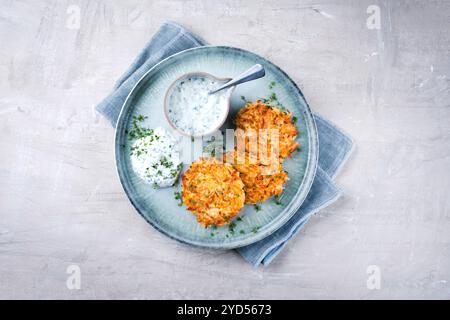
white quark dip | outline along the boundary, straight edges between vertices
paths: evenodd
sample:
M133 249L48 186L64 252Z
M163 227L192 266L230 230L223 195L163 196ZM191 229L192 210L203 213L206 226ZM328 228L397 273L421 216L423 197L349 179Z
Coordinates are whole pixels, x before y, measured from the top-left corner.
M228 111L228 94L226 89L213 94L208 93L223 84L211 78L199 76L193 76L180 81L173 89L168 100L168 116L172 124L186 134L198 136L210 133L215 129L219 127L225 119Z
M138 139L131 145L131 162L133 169L140 178L156 187L165 187L172 186L176 181L182 166L180 159L180 154L177 142L173 136L163 128L159 127L150 131L149 135Z

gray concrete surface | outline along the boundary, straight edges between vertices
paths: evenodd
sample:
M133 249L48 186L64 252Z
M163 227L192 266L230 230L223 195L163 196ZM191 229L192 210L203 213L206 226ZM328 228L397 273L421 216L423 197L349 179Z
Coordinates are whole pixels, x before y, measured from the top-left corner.
M331 298L377 299L382 298L450 298L450 1L196 1L16 1L0 0L0 298L132 298ZM345 197L313 218L301 233L267 269L256 269L248 265L234 252L205 251L179 244L155 231L136 213L123 192L115 172L113 156L113 128L92 109L109 91L114 82L161 23L168 19L181 23L212 43L242 47L267 57L283 68L298 82L314 110L331 120L354 137L357 149L336 182L345 190ZM70 290L66 285L69 265L80 266L82 288ZM367 28L376 25L376 13L370 5L380 8L380 29ZM379 274L380 286L374 289L372 279ZM76 18L78 8L80 13L79 29Z

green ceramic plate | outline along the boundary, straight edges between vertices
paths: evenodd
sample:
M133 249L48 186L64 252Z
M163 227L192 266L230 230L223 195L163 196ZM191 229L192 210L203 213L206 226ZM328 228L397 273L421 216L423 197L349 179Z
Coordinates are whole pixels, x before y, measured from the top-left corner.
M165 234L182 242L203 247L227 249L248 245L268 236L282 226L298 209L306 197L313 181L317 165L318 153L318 142L316 126L310 110L300 90L290 78L279 68L267 60L253 53L237 48L217 46L206 46L187 50L169 57L158 64L146 73L130 93L124 105L118 120L115 141L115 157L120 180L128 197L138 212L154 227ZM269 95L272 91L276 93L278 100L298 118L297 126L300 133L298 139L302 149L284 161L284 168L289 174L290 180L286 183L280 205L273 198L261 204L259 212L254 206L246 205L239 214L240 219L235 221L233 231L227 226L214 229L204 227L197 223L194 215L183 206L178 206L178 201L174 199L174 192L180 189L179 185L163 189L154 189L139 179L132 169L129 153L130 142L125 131L131 127L132 116L141 114L148 116L143 125L150 128L160 126L171 130L165 119L163 107L165 93L172 82L186 73L203 71L219 77L233 77L257 63L264 65L266 72L266 77L238 86L232 96L229 118L223 127L233 128L232 119L238 110L244 106L241 95L252 101ZM277 83L273 89L268 89L272 82ZM191 164L187 163L184 170Z

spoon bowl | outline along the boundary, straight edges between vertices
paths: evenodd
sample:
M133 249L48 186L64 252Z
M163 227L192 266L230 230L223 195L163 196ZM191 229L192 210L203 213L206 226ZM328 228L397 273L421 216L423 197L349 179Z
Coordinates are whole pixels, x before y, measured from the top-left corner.
M213 90L209 92L209 94L213 94L218 92L224 89L243 83L261 78L265 76L265 71L264 67L260 64L257 64L235 77L234 78L218 88Z

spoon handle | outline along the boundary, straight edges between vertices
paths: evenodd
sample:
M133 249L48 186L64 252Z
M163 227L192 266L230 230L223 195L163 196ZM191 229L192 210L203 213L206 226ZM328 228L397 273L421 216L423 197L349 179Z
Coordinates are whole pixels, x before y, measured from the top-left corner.
M261 78L265 75L265 71L264 67L260 64L256 64L246 71L231 80L218 88L209 92L211 94L215 93L226 88L228 88L242 83Z

